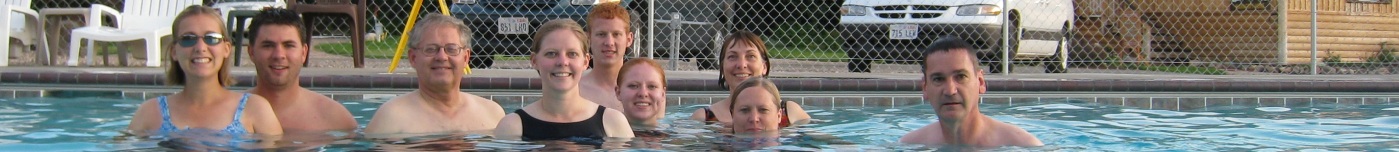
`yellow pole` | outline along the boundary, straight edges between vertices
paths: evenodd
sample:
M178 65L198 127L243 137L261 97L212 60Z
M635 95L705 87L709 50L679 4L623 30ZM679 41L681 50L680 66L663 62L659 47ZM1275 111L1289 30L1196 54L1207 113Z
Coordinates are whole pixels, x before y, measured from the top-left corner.
M447 16L451 16L451 14L449 12L449 5L444 1L446 0L438 0L439 6L440 6L439 8L441 11L441 13Z
M405 27L402 34L401 34L399 42L396 48L395 55L389 68L388 69L388 73L392 73L396 68L398 63L400 62L409 37L409 34L414 26L421 7L422 0L415 0L411 8L409 16ZM449 7L445 1L446 0L438 0L440 8L442 14L450 16L449 9L446 7ZM471 74L471 68L469 64L467 66L464 70L464 74Z
M392 61L390 67L388 67L388 73L394 72L398 64L401 60L401 58L404 53L404 48L406 47L408 38L411 31L413 27L419 13L418 9L421 7L422 0L416 0L413 4L411 8L409 16L403 31L399 38L399 42L396 48L396 52Z

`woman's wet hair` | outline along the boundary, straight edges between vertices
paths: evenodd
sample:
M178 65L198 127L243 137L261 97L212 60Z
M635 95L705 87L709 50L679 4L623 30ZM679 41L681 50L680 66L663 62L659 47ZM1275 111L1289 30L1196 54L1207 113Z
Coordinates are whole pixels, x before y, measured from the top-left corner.
M636 59L631 59L623 64L619 72L617 86L622 86L624 82L623 81L626 77L625 73L636 67L641 66L649 66L655 70L657 75L660 77L662 87L667 85L664 69L661 69L661 66L655 60L648 58L634 58Z
M582 48L587 48L588 40L587 35L579 24L571 19L554 19L548 21L540 26L533 35L530 50L531 57L542 49L541 46L545 37L554 31L561 30L566 30L570 32L581 42ZM584 50L585 53L589 51Z
M772 101L775 105L782 107L783 104L780 93L775 84L770 79L763 77L756 77L752 78L749 78L740 83L732 90L730 90L729 100L734 101L729 104L729 112L732 113L738 101L738 97L741 92L746 89L756 87L764 89L773 96Z

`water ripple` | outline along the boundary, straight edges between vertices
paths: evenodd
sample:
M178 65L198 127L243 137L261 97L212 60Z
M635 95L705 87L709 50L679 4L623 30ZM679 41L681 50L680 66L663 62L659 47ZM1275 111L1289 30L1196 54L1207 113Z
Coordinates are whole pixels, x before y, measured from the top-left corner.
M1221 125L1234 124L1215 117L1190 117L1192 118L1176 119L1155 119L1164 122L1172 122L1189 124L1198 125Z
M1280 107L1261 107L1257 108L1254 108L1260 111L1269 112L1283 112L1291 110L1290 108Z
M55 138L59 136L58 133L54 132L36 132L32 133L26 134L20 137L22 138L35 139L44 139Z
M1148 118L1148 117L1135 113L1120 113L1116 114L1106 114L1101 117L1116 119L1143 119Z
M1072 110L1093 109L1091 108L1090 108L1078 106L1066 104L1049 104L1045 105L1022 106L1011 108L1008 109L1015 110L1028 110L1037 109L1058 110Z
M1191 115L1205 115L1210 116L1214 115L1218 115L1221 113L1207 112L1182 112L1178 111L1160 110L1153 110L1131 109L1123 109L1123 112L1143 113L1148 114L1152 114L1160 116L1169 117L1177 117Z

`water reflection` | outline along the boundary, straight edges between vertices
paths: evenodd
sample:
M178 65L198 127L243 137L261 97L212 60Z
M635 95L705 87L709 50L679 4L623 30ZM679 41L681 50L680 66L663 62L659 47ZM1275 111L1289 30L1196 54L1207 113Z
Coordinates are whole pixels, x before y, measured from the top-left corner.
M969 150L956 147L945 147L898 144L897 139L909 131L934 122L931 106L923 105L907 107L879 108L845 107L810 109L818 123L788 128L774 136L733 135L724 126L688 120L689 112L667 113L660 123L664 125L652 130L635 131L637 137L629 139L605 139L601 141L526 141L493 139L489 132L469 133L366 135L355 132L330 132L323 134L287 135L276 137L252 137L230 140L226 137L205 139L196 134L185 136L133 137L120 132L129 122L136 100L78 98L74 99L13 99L0 103L0 151L158 151L193 150L346 151L532 151L581 150L703 151L743 150L806 151L913 151L929 150L950 151ZM1005 147L988 149L992 151L1135 151L1152 150L1205 151L1296 150L1300 147L1334 150L1379 151L1392 150L1393 145L1399 145L1399 114L1394 113L1398 104L1364 105L1331 105L1319 104L1309 107L1290 107L1287 111L1249 106L1212 106L1205 110L1153 110L1089 103L1055 104L1049 102L1023 105L986 105L982 111L998 120L1023 127L1046 143L1045 147ZM351 101L346 104L347 109L376 108L380 102ZM674 106L670 111L690 111L696 107ZM351 112L358 116L371 116L374 110ZM357 118L363 125L368 117Z
M737 134L725 133L723 137L718 139L718 144L715 144L715 150L724 151L744 151L762 149L770 147L778 146L783 144L783 139L779 131L766 131L762 132Z

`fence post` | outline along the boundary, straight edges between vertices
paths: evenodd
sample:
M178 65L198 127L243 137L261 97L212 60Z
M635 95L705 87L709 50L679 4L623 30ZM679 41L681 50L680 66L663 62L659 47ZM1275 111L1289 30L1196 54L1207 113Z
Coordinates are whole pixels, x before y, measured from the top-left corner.
M670 50L670 57L672 62L670 62L670 70L678 70L678 65L679 57L680 41L680 31L683 21L681 13L677 12L672 12L670 22L668 26L670 30L670 41L671 45ZM698 62L698 59L694 60L694 61Z
M1278 34L1276 42L1277 44L1277 58L1278 65L1287 65L1288 54L1287 54L1289 50L1287 44L1288 37L1287 30L1288 30L1287 23L1288 13L1287 0L1277 0L1278 4L1275 8L1275 13L1278 13L1276 34Z
M1001 24L1003 30L1002 35L1002 47L1000 47L1002 52L1001 58L1002 62L1001 61L1002 65L989 65L992 66L1002 66L1001 69L1002 75L1009 75L1011 66L1010 59L1014 57L1014 54L1010 54L1009 46L1010 37L1009 37L1011 30L1009 27L1010 23L1009 17L1009 13L1007 10L1010 4L1008 0L1002 0L1001 14L1002 22L1002 26Z
M654 55L655 47L654 43L656 38L655 33L655 8L654 6L655 0L647 0L647 29L648 27L647 34L646 49L648 50L647 57L654 59ZM675 62L676 60L672 58L669 62Z
M1311 34L1310 39L1310 50L1311 70L1310 75L1318 75L1317 45L1317 4L1318 6L1317 0L1311 0L1311 9L1310 13L1311 19L1311 25L1310 30Z

